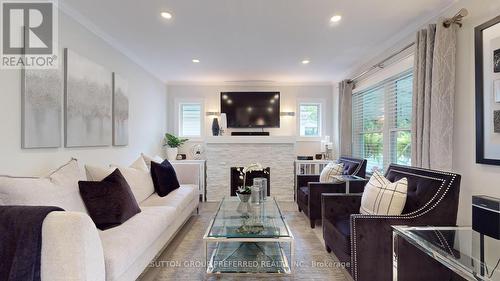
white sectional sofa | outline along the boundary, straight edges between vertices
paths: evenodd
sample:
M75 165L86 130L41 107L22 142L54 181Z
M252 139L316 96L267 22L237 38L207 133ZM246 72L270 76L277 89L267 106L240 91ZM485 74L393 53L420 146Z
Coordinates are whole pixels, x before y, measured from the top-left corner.
M0 205L53 205L63 207L66 212L52 212L45 218L42 228L42 242L41 275L43 281L73 280L78 281L95 281L136 280L140 275L175 235L197 209L199 201L199 191L195 181L185 183L189 179L190 167L183 171L184 164L174 168L179 175L181 186L163 198L154 193L140 203L141 212L117 227L102 231L98 229L86 212L79 204L74 204L77 200L77 182L69 181L67 177L62 182L55 173L68 168L71 162L48 177L41 179L28 178L18 179L10 177L0 177ZM23 189L22 185L26 185L38 180L46 180L41 186L49 183L57 185L44 191L52 191L54 195L33 196L31 186Z

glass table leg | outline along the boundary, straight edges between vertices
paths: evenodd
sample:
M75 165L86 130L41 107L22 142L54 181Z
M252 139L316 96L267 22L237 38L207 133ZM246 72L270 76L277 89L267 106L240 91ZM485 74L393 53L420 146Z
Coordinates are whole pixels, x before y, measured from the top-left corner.
M396 232L394 230L393 232L393 237L392 241L393 247L393 269L393 276L392 280L395 281L399 280L398 279L398 266L397 247L397 242L398 236Z

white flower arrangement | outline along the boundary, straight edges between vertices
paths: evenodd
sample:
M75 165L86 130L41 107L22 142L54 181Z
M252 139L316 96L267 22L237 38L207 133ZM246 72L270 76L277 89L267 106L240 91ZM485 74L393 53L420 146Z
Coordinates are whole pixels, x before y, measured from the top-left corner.
M244 181L243 182L243 187L238 187L238 192L241 193L245 194L249 189L246 185L246 179L247 173L257 171L263 171L265 175L270 173L259 163L254 163L247 166L242 169L241 168L237 168L237 170L240 174L239 178Z

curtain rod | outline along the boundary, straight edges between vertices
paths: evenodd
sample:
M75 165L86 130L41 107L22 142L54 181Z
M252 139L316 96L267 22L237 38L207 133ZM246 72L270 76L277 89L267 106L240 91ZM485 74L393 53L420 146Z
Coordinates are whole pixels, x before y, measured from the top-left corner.
M378 63L374 65L352 78L348 80L348 83L352 83L372 71L376 69L380 69L384 68L384 63L388 61L411 48L415 45L414 41L403 48L384 59ZM468 15L468 11L464 8L463 7L460 11L451 18L449 18L443 21L443 26L447 28L453 24L457 24L460 28L462 25L461 21L464 17Z

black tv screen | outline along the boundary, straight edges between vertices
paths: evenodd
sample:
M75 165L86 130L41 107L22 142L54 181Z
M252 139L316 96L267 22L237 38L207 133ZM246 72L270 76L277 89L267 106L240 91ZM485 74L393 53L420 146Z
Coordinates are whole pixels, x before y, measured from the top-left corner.
M228 128L280 128L280 92L221 92L221 113L226 113Z

